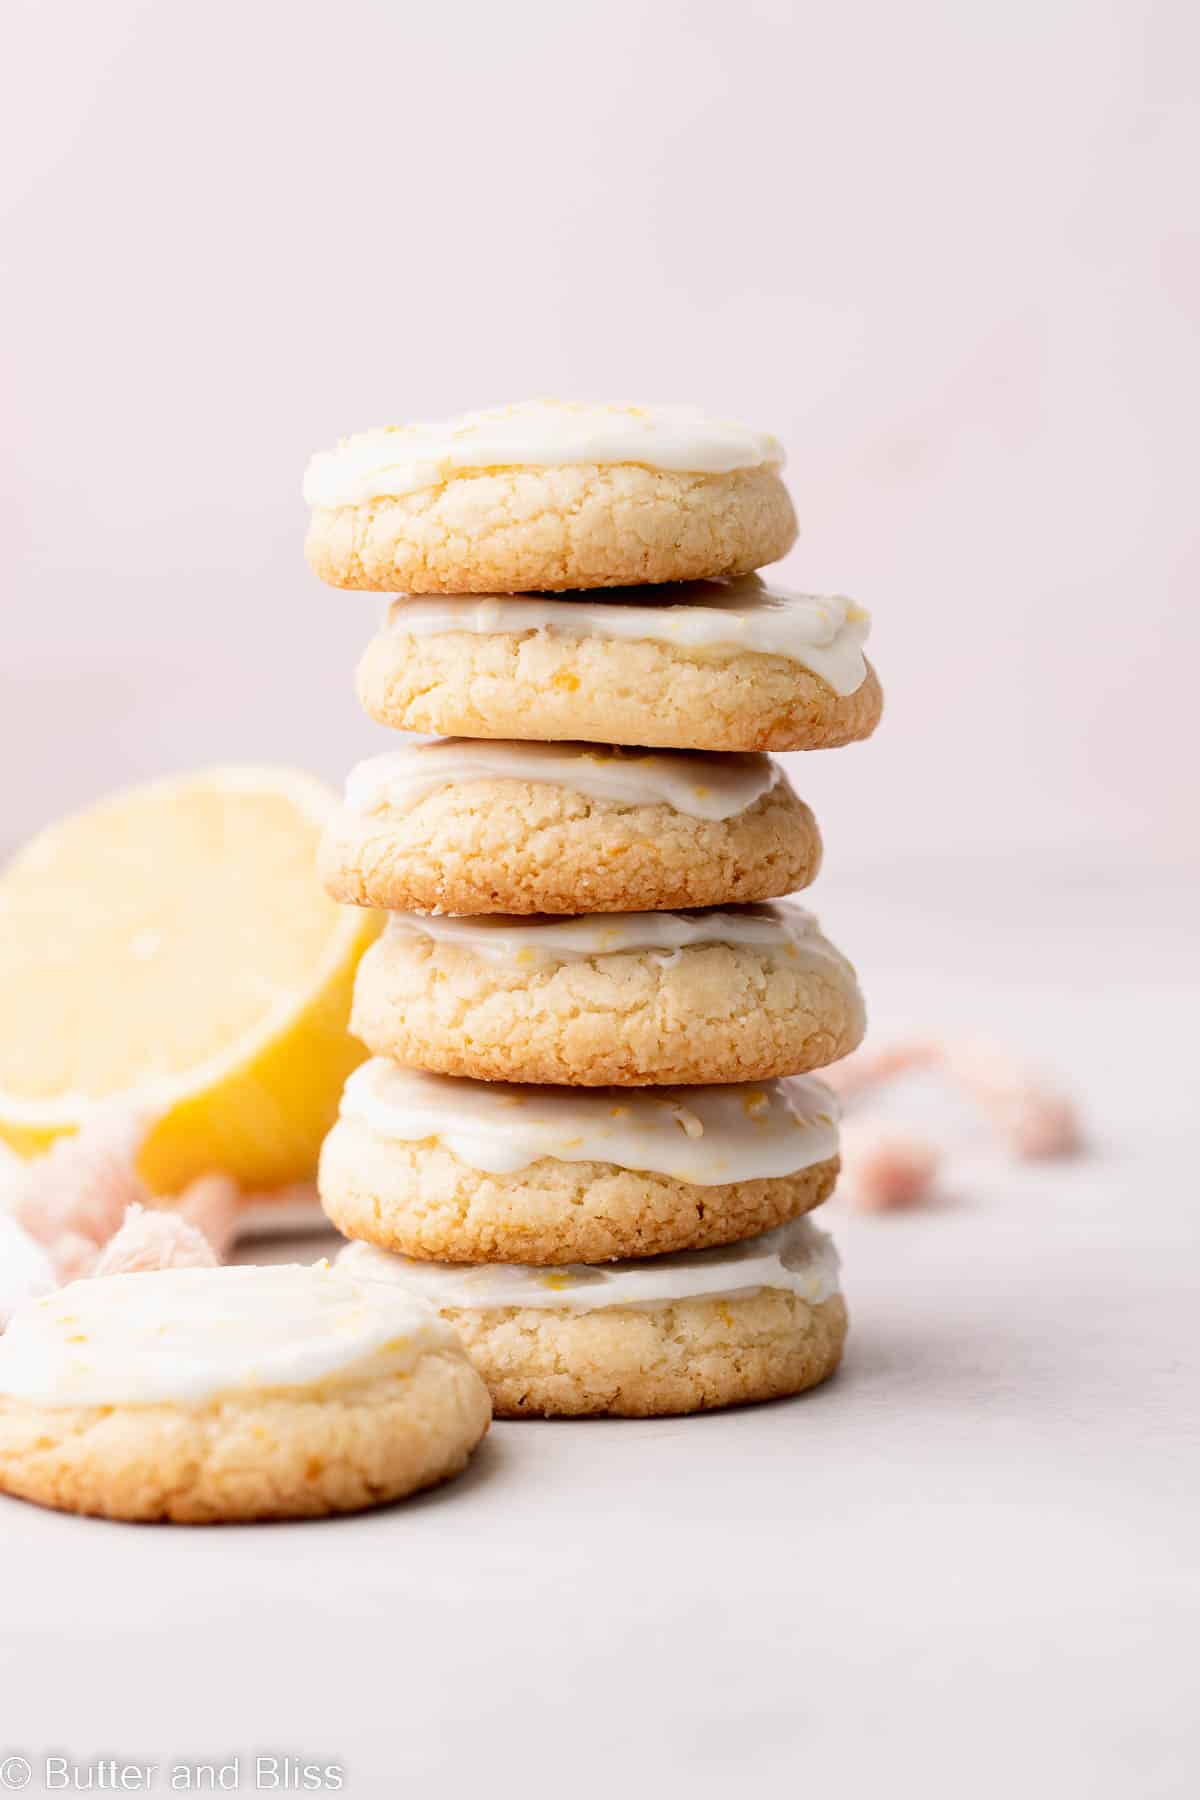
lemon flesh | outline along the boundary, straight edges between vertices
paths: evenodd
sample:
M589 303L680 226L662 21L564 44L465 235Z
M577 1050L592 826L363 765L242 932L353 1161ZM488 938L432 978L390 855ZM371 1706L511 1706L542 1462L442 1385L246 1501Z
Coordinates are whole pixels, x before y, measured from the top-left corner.
M152 1120L141 1156L141 1171L156 1192L174 1192L200 1173L221 1169L249 1188L271 1188L312 1175L320 1140L333 1121L342 1082L364 1054L345 1031L355 968L379 917L332 902L319 887L314 868L317 840L336 798L322 784L293 770L237 767L175 777L123 792L40 833L0 874L0 1137L25 1154L78 1127L100 1102L126 1102Z

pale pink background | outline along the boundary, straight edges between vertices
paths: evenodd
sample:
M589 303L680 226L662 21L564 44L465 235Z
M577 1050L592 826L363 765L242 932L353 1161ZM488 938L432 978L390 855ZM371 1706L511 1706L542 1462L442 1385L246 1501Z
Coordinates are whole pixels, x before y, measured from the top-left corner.
M890 719L870 752L807 759L800 773L841 867L911 852L1072 849L1101 864L1181 854L1194 818L1196 678L1197 167L1196 8L1091 0L1009 5L534 4L428 8L381 5L106 4L16 7L29 61L11 61L3 107L4 625L1 703L7 840L119 781L199 761L249 757L299 761L335 777L382 738L356 714L350 668L378 610L373 598L325 592L304 568L299 483L308 452L350 429L530 395L698 400L781 433L805 535L786 570L799 583L848 589L873 607Z

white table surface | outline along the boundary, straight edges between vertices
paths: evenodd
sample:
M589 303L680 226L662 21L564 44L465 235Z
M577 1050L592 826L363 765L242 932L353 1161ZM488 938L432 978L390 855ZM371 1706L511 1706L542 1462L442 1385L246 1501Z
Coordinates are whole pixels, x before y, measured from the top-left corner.
M275 1753L346 1766L345 1792L581 1797L666 1790L726 1799L760 1777L776 1791L980 1800L1017 1795L1144 1800L1195 1793L1200 1780L1197 1716L1197 1216L1195 884L1167 871L1152 883L1103 868L997 860L993 866L895 869L829 877L815 896L827 927L859 960L880 1038L908 1023L988 1030L1041 1056L1084 1098L1095 1149L1070 1166L1015 1165L981 1148L951 1163L944 1203L923 1213L870 1220L827 1209L843 1250L854 1332L841 1378L801 1400L684 1420L498 1425L465 1478L416 1502L341 1522L206 1531L80 1522L11 1502L0 1507L0 1751L157 1761L226 1760Z

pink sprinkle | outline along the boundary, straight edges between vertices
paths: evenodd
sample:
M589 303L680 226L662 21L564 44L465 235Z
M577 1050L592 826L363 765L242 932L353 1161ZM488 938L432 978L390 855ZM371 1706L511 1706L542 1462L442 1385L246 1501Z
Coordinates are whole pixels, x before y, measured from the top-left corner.
M171 1208L154 1208L135 1166L146 1123L141 1117L114 1109L98 1113L76 1136L59 1139L43 1155L2 1168L8 1204L15 1221L46 1251L60 1284L95 1273L130 1269L217 1264L233 1239L242 1202L237 1186L225 1176L213 1175L196 1179Z
M1083 1144L1082 1126L1074 1105L1044 1074L997 1045L982 1041L947 1046L942 1054L947 1074L963 1088L1018 1156L1032 1159L1071 1155L1079 1152Z
M999 1045L983 1041L956 1044L930 1039L913 1039L877 1049L863 1049L820 1072L820 1078L845 1099L853 1101L901 1075L920 1070L934 1070L961 1089L1017 1155L1031 1159L1075 1154L1083 1147L1083 1131L1075 1104L1043 1073Z
M98 1247L91 1239L73 1231L64 1231L51 1241L42 1245L54 1269L58 1283L62 1285L91 1274L99 1254Z
M819 1079L844 1098L853 1097L913 1070L935 1067L940 1060L941 1048L933 1041L913 1040L878 1048L859 1049L840 1061L818 1071Z
M916 1134L853 1122L844 1129L842 1145L842 1184L847 1197L858 1210L876 1212L913 1208L925 1204L931 1196L941 1156L933 1141Z
M212 1174L197 1178L187 1188L174 1208L184 1220L201 1232L213 1249L218 1259L224 1256L237 1234L240 1215L246 1204L245 1198L235 1182L226 1175Z
M96 1276L177 1268L217 1267L219 1260L208 1240L198 1228L174 1212L147 1209L136 1203L130 1206L121 1227L102 1252L91 1273Z
M143 1203L148 1196L133 1162L144 1131L144 1120L116 1112L98 1115L78 1135L57 1139L47 1152L29 1161L10 1179L10 1208L25 1230L49 1250L56 1263L68 1260L78 1274L79 1239L98 1249L117 1231L129 1205Z

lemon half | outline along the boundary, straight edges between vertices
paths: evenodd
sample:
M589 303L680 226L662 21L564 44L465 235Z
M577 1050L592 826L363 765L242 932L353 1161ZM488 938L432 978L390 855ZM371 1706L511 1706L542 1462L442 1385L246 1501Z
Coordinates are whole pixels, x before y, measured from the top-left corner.
M155 1192L172 1194L201 1172L225 1171L246 1188L269 1188L310 1177L346 1077L365 1053L346 1033L357 960L379 927L379 915L336 904L321 891L315 872L316 843L336 798L322 782L287 768L231 767L178 776L124 791L41 832L0 873L0 1138L25 1155L81 1125L98 1104L120 1101L151 1120L140 1158L141 1173Z

